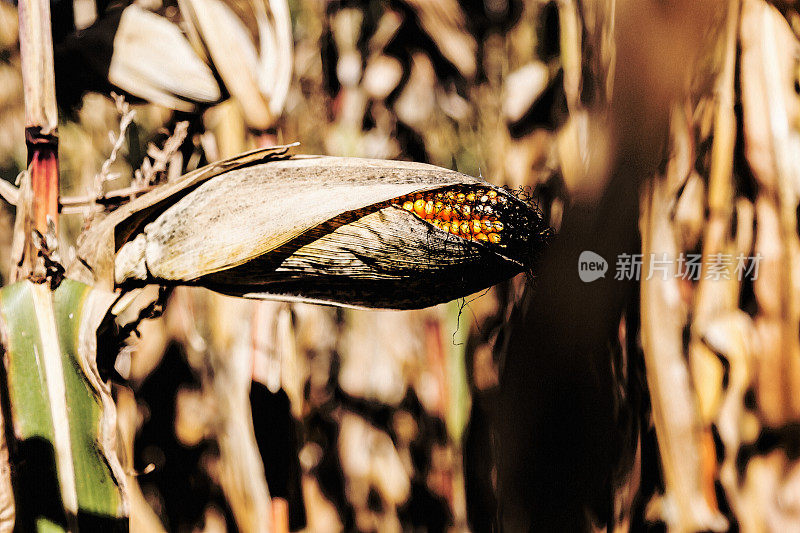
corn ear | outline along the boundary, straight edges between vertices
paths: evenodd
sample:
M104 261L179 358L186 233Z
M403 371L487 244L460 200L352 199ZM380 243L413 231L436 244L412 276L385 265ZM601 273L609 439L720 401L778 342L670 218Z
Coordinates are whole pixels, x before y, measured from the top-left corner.
M5 373L3 396L3 414L10 451L16 503L16 529L24 531L124 530L127 526L122 473L114 451L114 411L108 391L98 375L94 360L98 327L108 308L116 297L66 279L53 292L47 284L38 284L25 280L0 289L0 325L3 329Z
M113 281L117 286L130 287L148 283L202 285L227 294L257 298L297 299L367 307L398 308L424 307L456 298L492 285L522 270L549 234L539 214L524 203L481 180L438 167L418 163L315 156L276 157L281 152L256 152L201 170L175 185L170 191L153 191L110 215L79 250L79 257L95 274L112 275L105 263L113 259ZM514 230L523 246L494 246L452 234L399 205L404 198L456 189L482 191L510 206L525 221Z

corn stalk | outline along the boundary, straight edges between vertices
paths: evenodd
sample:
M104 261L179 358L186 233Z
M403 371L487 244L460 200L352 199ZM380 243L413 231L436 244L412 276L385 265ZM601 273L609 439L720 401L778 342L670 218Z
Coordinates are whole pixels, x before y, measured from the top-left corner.
M25 105L28 169L21 176L13 245L12 284L0 291L0 327L5 366L2 383L3 430L9 453L0 457L11 464L11 477L3 464L2 528L30 531L76 531L82 529L126 530L126 504L121 485L124 481L114 448L115 418L108 387L100 378L95 363L98 327L116 296L76 282L62 281L55 234L58 214L58 138L49 3L39 0L19 2L20 37Z
M20 202L15 229L15 242L13 246L11 280L22 280L33 271L36 254L30 237L32 229L37 229L42 234L46 233L48 216L56 223L58 211L58 153L57 114L49 3L43 0L19 1L19 34L22 62L23 85L25 101L25 134L28 152L28 169L21 179L22 202Z

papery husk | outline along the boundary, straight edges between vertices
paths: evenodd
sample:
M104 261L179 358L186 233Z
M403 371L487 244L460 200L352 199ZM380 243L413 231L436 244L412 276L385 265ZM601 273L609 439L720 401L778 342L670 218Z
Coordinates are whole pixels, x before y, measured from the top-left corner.
M421 308L455 299L499 282L517 273L522 268L519 263L497 254L478 244L468 242L434 228L408 212L389 206L347 222L349 217L343 216L316 228L299 238L301 246L291 243L239 266L205 276L200 283L219 292L252 298L291 300L344 304L349 306L391 308Z
M198 105L210 105L221 100L221 91L211 70L195 52L179 28L167 19L134 4L124 9L114 41L114 50L108 72L109 82L135 96L169 108L188 112L195 111Z
M243 153L233 158L213 163L189 173L177 181L168 183L120 207L101 220L95 220L85 232L79 236L77 258L67 269L67 277L89 283L95 283L110 290L114 288L114 257L117 250L131 238L133 234L145 224L201 183L229 170L283 156L289 148L288 146L277 146Z
M264 163L232 170L203 184L163 212L117 254L115 283L122 285L133 280L202 285L227 294L257 298L297 299L369 307L402 308L423 307L457 298L498 282L522 270L522 258L511 258L485 246L446 233L390 203L394 199L408 194L459 185L491 187L483 181L456 172L419 163L311 156L299 156L291 159Z
M248 125L252 128L263 130L271 127L283 108L291 78L292 66L292 46L291 23L288 7L284 0L243 2L240 6L249 11L257 29L257 36L251 34L243 19L223 0L180 0L179 5L189 28L189 33L202 53L206 53L229 93L239 102Z

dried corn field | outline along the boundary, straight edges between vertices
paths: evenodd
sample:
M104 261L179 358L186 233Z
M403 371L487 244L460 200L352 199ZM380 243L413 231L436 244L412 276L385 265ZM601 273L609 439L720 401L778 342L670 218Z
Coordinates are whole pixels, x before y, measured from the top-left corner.
M319 0L19 0L19 5L0 2L0 273L0 338L4 360L0 391L0 531L432 531L800 531L800 273L800 5L776 0L680 1L588 0L389 0L378 2Z

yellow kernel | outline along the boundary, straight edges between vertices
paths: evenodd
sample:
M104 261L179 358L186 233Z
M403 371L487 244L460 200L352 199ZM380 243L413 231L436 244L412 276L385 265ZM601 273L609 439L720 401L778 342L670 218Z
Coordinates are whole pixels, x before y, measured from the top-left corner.
M501 238L497 233L490 233L488 236L488 240L493 244L497 244L500 242Z
M439 218L445 221L449 221L451 217L452 211L451 207L449 206L445 206L438 214Z
M494 230L497 232L499 232L503 230L504 228L503 222L497 221L493 223Z
M493 226L492 222L486 221L485 220L481 222L481 228L483 232L488 233L492 231L493 227Z
M472 232L470 230L470 226L469 222L465 221L463 222L462 222L460 226L460 230L464 235L468 235Z
M402 206L403 208L404 209L408 211L412 211L414 207L414 203L410 201L405 201Z
M418 199L414 202L414 212L419 216L423 218L424 218L425 210L425 202L422 198Z
M471 230L473 234L477 234L481 232L481 222L478 220L473 220L471 223Z
M432 201L428 201L425 203L424 210L424 215L426 219L428 219L433 218L434 212L434 204Z
M466 195L466 200L470 202L474 202L475 200L475 194L471 192Z
M488 242L488 237L483 233L477 233L475 236L475 240L477 240L483 242Z
M450 228L451 233L456 234L456 235L460 233L460 225L459 221L456 220L451 223Z
M462 203L465 201L466 197L467 196L463 193L458 193L456 197L458 202L461 203Z
M461 212L463 216L467 218L470 217L471 213L471 209L470 206L466 205L465 205L461 207Z
M491 191L488 191L487 195L490 199L495 198L498 196L497 192L493 190L489 190Z

